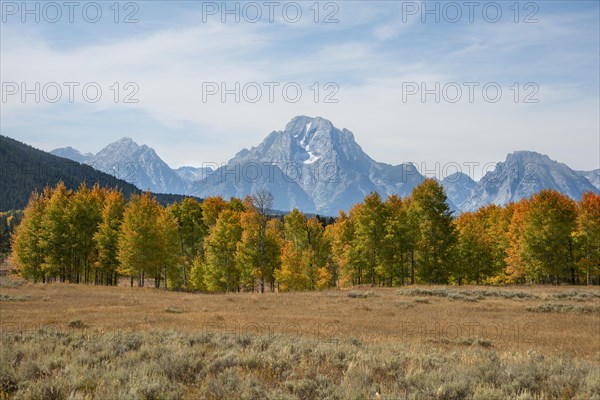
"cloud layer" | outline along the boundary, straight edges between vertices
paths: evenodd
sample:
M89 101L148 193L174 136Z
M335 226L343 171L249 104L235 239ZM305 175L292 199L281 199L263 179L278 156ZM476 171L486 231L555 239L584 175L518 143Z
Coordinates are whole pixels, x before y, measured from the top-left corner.
M536 150L581 169L598 168L599 126L598 77L599 61L598 4L594 2L538 2L537 23L522 23L531 10L521 9L518 17L505 6L501 20L492 24L476 12L471 24L465 12L457 24L446 21L450 16L442 14L438 24L433 15L413 14L406 2L320 2L318 19L309 3L301 3L303 14L299 21L292 24L275 11L273 22L236 22L221 23L221 14L207 15L200 4L184 2L140 2L135 24L114 23L105 8L105 19L94 25L82 20L71 23L23 23L10 14L1 26L1 75L4 90L7 82L26 83L27 88L55 82L63 87L63 97L57 103L35 102L32 94L23 102L17 93L2 102L2 133L47 149L69 145L92 152L125 135L150 145L172 166L225 161L241 148L258 144L271 130L282 129L290 118L298 114L322 116L354 132L357 140L373 158L393 164L409 161L431 165L435 163L500 161L507 152L520 149ZM212 82L230 90L239 85L239 103L231 92L222 103L220 92L210 97L202 94ZM97 103L88 102L78 89L90 81L102 88L102 96ZM502 87L502 95L498 102L487 101L481 87L490 83ZM303 90L298 102L290 102L282 90L286 83ZM437 94L405 96L412 83L429 90L441 87ZM68 101L63 82L78 82L73 102ZM468 82L477 82L473 101L468 101ZM454 103L456 85L462 89L462 97ZM257 87L263 92L260 100L254 103ZM137 103L123 102L128 93ZM322 23L327 16L340 22ZM523 102L528 95L538 103ZM273 88L273 102L269 101L269 88ZM229 9L235 9L235 2L227 2ZM427 3L435 10L435 2Z

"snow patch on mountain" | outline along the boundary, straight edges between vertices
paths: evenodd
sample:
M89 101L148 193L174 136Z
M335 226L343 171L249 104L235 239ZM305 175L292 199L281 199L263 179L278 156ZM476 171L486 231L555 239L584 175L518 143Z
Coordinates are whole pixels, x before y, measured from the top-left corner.
M181 178L187 182L191 183L205 179L209 175L214 172L213 167L200 167L186 166L182 166L174 170Z
M319 160L320 158L320 156L318 156L314 155L311 151L307 151L309 156L309 158L302 163L307 164L312 164Z
M404 164L394 166L377 162L367 155L355 141L354 136L349 130L336 128L330 121L320 117L297 116L288 123L283 131L274 131L257 146L240 152L228 162L229 168L251 162L273 165L285 173L284 178L296 184L312 199L317 212L329 215L335 215L341 210L347 210L360 201L369 193L378 191L384 198L394 193L406 196L423 178L417 171ZM277 186L280 182L272 181L270 186Z
M393 193L405 198L424 178L413 163L393 165L377 162L364 152L355 140L353 133L345 128L339 129L330 121L320 117L296 116L280 131L272 131L258 146L241 150L224 166L215 170L210 168L182 167L172 170L149 146L136 144L131 138L123 138L107 146L96 154L83 154L70 147L53 150L53 154L90 165L136 185L141 189L162 193L175 193L203 197L219 195L228 198L232 196L243 198L263 188L274 193L274 208L287 212L294 207L306 212L315 212L326 215L337 215L340 210L348 210L370 193L378 192L384 199ZM529 151L518 151L507 155L506 160L499 163L478 182L463 173L452 174L440 182L446 192L451 209L457 212L472 211L489 204L503 205L529 197L543 189L554 189L576 200L586 191L598 192L600 185L600 170L577 172L545 155Z
M83 161L97 169L133 184L143 190L149 190L156 193L163 193L186 194L188 184L160 158L154 150L146 145L140 146L129 137L125 137L110 144L95 154L88 154ZM51 153L55 154L60 153L68 155L70 159L76 159L78 151L66 153L60 149L56 149Z

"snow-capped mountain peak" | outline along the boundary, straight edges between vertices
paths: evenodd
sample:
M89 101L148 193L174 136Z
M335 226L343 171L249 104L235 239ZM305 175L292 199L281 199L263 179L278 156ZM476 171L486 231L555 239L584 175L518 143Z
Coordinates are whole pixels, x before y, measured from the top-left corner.
M257 146L239 151L226 165L214 171L206 168L184 167L173 170L148 145L139 145L131 138L125 137L110 144L96 154L83 154L70 147L54 150L53 154L88 164L136 185L143 190L149 189L155 192L184 194L202 197L220 195L226 198L233 196L242 198L260 189L270 190L274 195L274 208L285 211L295 207L307 212L335 215L341 210L348 210L371 192L377 192L384 198L392 194L407 196L424 178L411 163L393 165L377 162L364 152L349 129L339 129L326 118L301 115L291 119L282 131L273 131ZM491 203L502 205L528 197L545 188L555 189L577 200L587 191L598 192L597 186L600 179L600 171L576 172L564 164L554 161L547 155L521 149L509 154L478 182L463 173L456 173L442 179L451 209L458 211L471 211Z
M296 116L288 123L283 131L273 131L258 146L240 151L228 164L229 169L252 162L273 165L285 173L286 179L297 185L312 199L317 212L335 215L341 209L347 209L364 198L366 194L375 191L382 193L383 197L395 193L406 195L423 178L418 174L403 174L404 166L393 166L376 162L364 152L354 139L354 135L349 130L336 128L331 121L320 117ZM408 177L408 181L402 179L398 177ZM273 181L272 186L279 184ZM201 191L193 194L201 195Z
M158 193L167 193L184 194L187 190L188 183L183 179L162 160L153 149L146 145L138 145L131 137L124 137L111 143L94 155L89 153L83 161L99 170L117 177L135 185L142 190L148 190ZM51 152L56 155L64 154L65 157L76 160L77 153L71 152L67 154L63 149L57 149Z
M472 211L490 203L502 205L528 197L544 189L554 189L576 200L580 199L585 191L598 191L587 179L564 164L553 160L547 155L531 151L516 151L508 154L505 161L497 164L495 169L489 172L480 180L462 205L463 210Z

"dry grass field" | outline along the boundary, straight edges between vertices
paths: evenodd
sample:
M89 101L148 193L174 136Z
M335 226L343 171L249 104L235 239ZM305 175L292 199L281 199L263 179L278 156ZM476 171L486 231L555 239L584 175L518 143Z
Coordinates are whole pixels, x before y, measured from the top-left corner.
M148 288L108 287L62 284L37 285L0 277L0 320L2 327L2 368L0 372L1 398L191 398L315 398L358 398L409 399L600 398L600 291L596 288L574 287L454 287L362 288L305 293L227 294L214 295L169 292Z

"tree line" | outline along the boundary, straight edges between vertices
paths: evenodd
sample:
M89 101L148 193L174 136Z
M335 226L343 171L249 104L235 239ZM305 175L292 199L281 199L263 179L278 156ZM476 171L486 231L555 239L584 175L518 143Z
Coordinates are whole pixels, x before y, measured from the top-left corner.
M528 199L502 207L491 205L454 217L443 189L437 181L427 178L405 198L393 195L383 200L378 193L372 193L347 213L342 211L333 222L314 216L308 216L295 209L283 217L272 214L272 195L264 190L244 199L211 197L200 202L190 197L165 207L148 193L135 194L127 201L121 192L96 186L88 188L84 183L74 192L61 183L32 195L12 239L12 256L21 276L31 280L113 285L126 276L132 285L144 286L149 279L158 288L214 292L311 290L337 286L367 285L392 286L419 283L456 284L567 283L572 284L600 284L600 195L587 192L578 203L553 190L544 190Z

